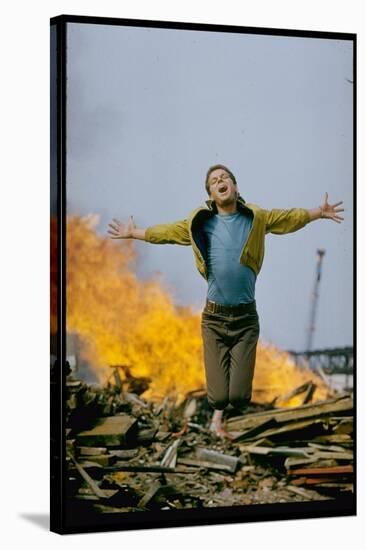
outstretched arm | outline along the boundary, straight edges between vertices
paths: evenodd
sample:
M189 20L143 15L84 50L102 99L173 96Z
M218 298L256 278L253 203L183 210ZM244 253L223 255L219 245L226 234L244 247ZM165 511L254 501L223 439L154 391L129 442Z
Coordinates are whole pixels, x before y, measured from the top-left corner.
M112 239L136 239L143 240L150 243L157 244L169 244L190 245L191 243L187 220L181 220L168 224L159 224L143 229L137 228L134 223L132 215L130 216L127 224L123 224L119 220L115 219L110 223L108 232Z
M145 229L141 229L137 228L133 220L132 214L129 218L127 223L125 224L114 218L113 217L112 223L108 224L110 229L108 231L110 238L115 239L131 239L145 240Z
M310 222L318 219L323 218L331 219L337 223L341 223L344 219L343 217L339 216L339 213L344 211L344 209L338 207L344 202L342 201L338 202L332 205L328 203L328 193L325 193L325 197L323 203L319 208L308 210L310 218Z
M343 201L330 205L328 202L328 195L326 192L323 204L318 208L312 209L294 208L285 210L277 209L273 209L269 211L265 211L266 219L266 233L283 234L291 233L300 229L310 222L323 218L331 219L339 224L343 219L338 213L343 212L344 208L339 208Z

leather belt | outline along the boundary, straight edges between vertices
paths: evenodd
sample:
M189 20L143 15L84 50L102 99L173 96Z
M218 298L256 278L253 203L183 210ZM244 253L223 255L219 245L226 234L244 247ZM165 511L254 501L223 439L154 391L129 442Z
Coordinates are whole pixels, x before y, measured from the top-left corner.
M250 303L242 304L235 305L235 306L219 304L209 300L207 300L205 310L210 313L235 314L244 314L248 312L252 312L256 310L256 302L254 301Z

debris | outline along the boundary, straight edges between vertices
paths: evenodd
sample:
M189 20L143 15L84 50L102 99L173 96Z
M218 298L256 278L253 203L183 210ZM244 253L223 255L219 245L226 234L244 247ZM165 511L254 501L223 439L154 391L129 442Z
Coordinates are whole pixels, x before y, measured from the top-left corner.
M287 409L275 409L254 414L234 418L228 421L227 428L230 431L235 431L249 429L257 425L267 419L274 418L279 423L284 423L297 420L309 418L317 418L324 415L332 415L339 412L348 412L352 415L353 407L353 400L347 395L314 404L309 404Z
M206 461L211 462L218 466L223 466L227 467L229 472L234 473L237 469L240 461L239 458L228 455L218 452L214 451L204 448L197 448L196 453L198 458Z
M145 429L139 430L136 439L137 444L146 445L144 444L150 443L153 441L155 436L157 432L157 428L147 428Z
M191 473L191 470L188 469L162 466L158 464L153 464L143 465L145 464L138 465L121 463L117 462L112 466L105 468L105 471L126 472L136 472L159 473L171 473L184 474ZM94 466L94 464L90 464L90 466Z
M285 435L287 440L289 436L293 439L299 438L303 439L307 439L309 435L313 437L318 434L323 432L324 421L321 419L309 419L311 420L295 421L280 425L277 427L271 428L253 437L252 439L259 437L269 438L273 437L277 440Z
M160 464L161 466L166 467L174 468L177 462L177 456L178 446L180 445L181 439L178 439L172 443L168 448Z
M66 427L68 478L68 498L78 500L78 506L87 506L101 514L135 512L143 510L163 510L283 502L325 500L353 491L353 401L349 395L339 395L325 401L284 408L274 407L275 403L287 402L295 395L304 396L302 401L309 401L313 385L310 381L268 405L251 404L244 415L233 417L233 411L227 413L226 428L233 437L229 440L218 440L208 429L213 412L202 389L187 394L186 399L178 403L174 396L167 396L157 405L146 401L131 389L142 390L143 380L135 383L130 370L115 365L111 375L115 383L102 387L90 386L68 376Z
M113 375L118 389L122 389L124 385L127 389L127 391L132 393L136 395L140 395L145 392L148 388L152 379L148 377L137 377L132 375L131 368L126 365L109 365L113 370ZM121 375L121 371L124 375L124 379L122 381Z
M116 457L110 454L104 453L106 454L92 455L88 455L87 457L88 463L98 464L104 467L110 466L111 465L116 462ZM80 460L84 459L81 455ZM83 464L83 462L80 463Z
M287 487L286 485L286 490L297 494L304 497L308 500L318 500L319 495L316 492L307 490L308 489L301 488L296 486L288 485Z
M288 475L293 478L291 482L294 486L305 485L312 485L317 486L318 490L322 488L326 490L330 488L336 488L348 491L353 489L353 483L349 483L353 480L353 466L349 463L348 465L327 467L326 466L318 467L312 467L294 468L288 470Z
M69 455L68 455L74 464L77 470L81 476L91 489L95 495L99 498L109 498L112 496L110 492L107 493L101 489L100 489L98 485L90 476L84 469L75 459L70 453ZM118 491L116 491L112 494L114 494Z
M260 434L266 430L274 427L279 425L274 418L270 418L266 419L255 426L235 436L233 440L237 442L242 441L246 439L250 439L259 434Z
M201 426L195 423L189 422L187 423L187 427L189 427L202 433L208 434L209 433L210 433L208 429Z
M136 419L124 414L120 414L112 417L104 417L99 419L95 427L89 430L81 432L77 435L77 440L80 445L85 446L89 445L94 446L102 445L107 447L114 446L119 446L126 443L128 434L135 428L137 427L137 423Z
M208 460L205 461L201 460L184 458L180 458L178 461L179 464L205 469L220 470L228 472L233 474L233 467L225 464L218 464Z
M306 388L305 394L303 400L303 404L307 404L307 403L311 402L312 399L314 394L317 387L313 382L310 382L307 389Z
M83 456L98 455L104 454L108 451L106 447L77 447L78 454Z
M305 395L303 399L303 404L311 400L313 394L317 386L311 381L309 381L292 390L283 396L279 397L274 400L274 404L279 402L283 404L291 400L292 398L305 392Z
M157 480L152 484L150 488L147 492L138 503L137 506L139 508L145 508L152 498L154 497L161 487L161 483Z
M309 450L305 448L301 448L295 447L297 448L285 447L265 447L257 445L249 446L244 448L247 452L251 454L266 455L272 455L289 456L302 457L309 458Z
M189 419L196 413L197 409L197 401L195 398L191 398L191 399L187 401L183 414L183 418L188 419Z
M333 434L325 435L314 438L313 442L326 443L333 443L342 445L344 447L349 445L353 446L353 442L350 434L341 434L339 435L336 433Z
M110 450L110 454L117 457L117 458L121 460L122 459L128 460L137 457L139 453L139 450L135 448L136 449L116 450Z
M334 430L334 433L337 434L341 435L345 434L349 434L353 433L353 418L345 418L347 419L342 419Z
M309 468L297 469L290 471L291 475L298 475L327 476L332 475L336 476L340 476L349 474L353 474L353 465L348 465L346 466L338 466L331 468Z
M158 431L155 436L155 439L158 441L164 441L171 435L170 432Z

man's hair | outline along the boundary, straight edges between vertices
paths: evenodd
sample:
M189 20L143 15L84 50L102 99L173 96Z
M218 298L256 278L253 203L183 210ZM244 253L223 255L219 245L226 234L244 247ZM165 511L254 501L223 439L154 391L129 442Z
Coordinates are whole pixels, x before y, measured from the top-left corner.
M208 170L206 175L205 186L208 195L210 195L209 185L208 180L209 182L209 177L210 175L214 170L221 169L225 170L229 175L233 181L236 186L237 184L236 179L234 175L229 168L228 168L224 165L220 164L216 164L216 165L211 166Z

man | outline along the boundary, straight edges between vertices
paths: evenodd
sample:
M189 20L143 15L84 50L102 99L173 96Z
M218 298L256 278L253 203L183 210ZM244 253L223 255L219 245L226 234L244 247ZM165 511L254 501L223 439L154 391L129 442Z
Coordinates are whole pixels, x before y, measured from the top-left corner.
M230 437L224 428L222 421L223 412L229 403L239 411L250 402L257 344L259 333L259 324L255 300L255 281L263 263L265 237L266 233L285 234L299 230L310 222L324 217L339 223L344 219L339 216L341 202L329 205L327 192L322 206L311 210L296 208L285 210L264 210L253 204L247 204L240 195L235 177L229 168L220 164L210 167L207 173L205 185L210 200L206 202L207 207L200 207L193 211L188 218L174 223L157 225L142 229L136 228L131 215L126 225L114 219L108 232L113 239L134 238L157 244L176 244L192 246L198 271L208 282L207 302L202 315L202 332L208 401L215 410L210 428L219 436Z

